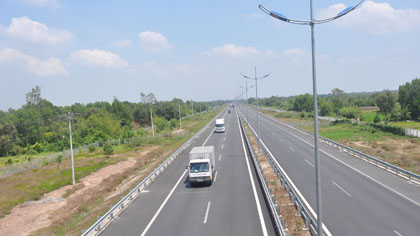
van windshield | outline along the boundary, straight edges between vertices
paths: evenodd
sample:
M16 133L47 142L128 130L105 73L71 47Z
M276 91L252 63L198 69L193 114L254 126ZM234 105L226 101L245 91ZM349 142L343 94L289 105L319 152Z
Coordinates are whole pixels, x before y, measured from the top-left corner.
M224 124L216 124L216 127L224 127Z
M194 173L203 172L207 172L209 171L209 167L208 163L191 163L190 166L190 172Z

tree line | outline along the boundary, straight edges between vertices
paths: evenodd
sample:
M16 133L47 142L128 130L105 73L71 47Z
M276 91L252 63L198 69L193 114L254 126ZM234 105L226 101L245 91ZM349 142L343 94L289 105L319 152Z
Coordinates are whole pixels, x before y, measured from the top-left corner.
M393 91L387 90L379 92L346 93L338 88L333 89L330 94L318 96L318 107L319 115L324 116L330 115L349 118L361 118L361 111L360 107L375 106L379 107L379 112L384 115L386 121L409 120L420 121L420 79L415 77L412 81L400 86L398 90ZM272 96L268 98L263 98L258 102L262 105L276 107L286 110L309 113L313 113L313 96L307 93L301 95L285 97ZM256 104L255 98L249 98L247 103Z
M182 116L191 115L194 108L194 112L204 111L218 102L201 102L185 101L175 98L171 101L158 101L153 93L146 94L140 93L140 102L136 103L125 101L121 101L115 97L112 102L97 102L86 104L76 103L70 106L56 106L49 101L41 97L41 90L38 85L26 94L26 104L16 110L11 108L7 111L0 110L0 156L40 153L46 151L61 151L69 147L69 139L68 122L65 115L69 112L74 114L72 122L72 130L73 142L75 146L113 139L123 139L146 134L139 126L151 126L150 113L152 109L154 123L157 131L177 127L180 109Z

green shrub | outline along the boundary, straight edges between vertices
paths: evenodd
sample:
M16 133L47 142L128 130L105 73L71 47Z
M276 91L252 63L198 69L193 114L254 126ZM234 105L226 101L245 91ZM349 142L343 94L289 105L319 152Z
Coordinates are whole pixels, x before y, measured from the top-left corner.
M60 163L62 162L62 155L59 155L56 159L57 162Z
M167 123L166 119L162 118L158 118L156 122L156 126L159 131L163 130L167 127L168 123Z
M105 154L108 155L112 155L114 151L113 146L111 144L107 143L106 143L103 148Z
M376 116L374 118L373 122L375 123L379 123L381 121L377 113Z
M96 149L97 148L93 145L89 145L88 150L90 153L94 152Z
M171 129L176 127L178 123L178 121L174 118L173 117L170 121L170 127Z
M383 130L381 131L387 132L398 135L404 136L405 134L404 128L394 126L378 124L374 123L372 123L368 124L377 129Z
M339 112L341 116L351 119L363 118L362 117L362 112L360 108L358 107L342 107Z
M35 143L35 144L31 146L31 150L32 149L38 153L41 153L42 152L42 148L41 144L37 143Z

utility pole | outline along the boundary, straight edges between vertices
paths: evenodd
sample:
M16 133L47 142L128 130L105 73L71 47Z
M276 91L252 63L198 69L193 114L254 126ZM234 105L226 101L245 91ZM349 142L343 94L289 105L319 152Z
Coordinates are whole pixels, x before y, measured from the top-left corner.
M152 109L152 105L150 108L151 121L152 131L152 135L154 138L154 126L153 122Z
M180 105L178 105L179 109L179 120L180 130L182 127L182 119Z
M193 101L191 99L192 110L193 120L195 117L194 116L194 112Z
M68 112L65 116L65 117L68 121L69 130L70 148L71 160L72 178L72 185L75 185L75 180L74 163L74 156L73 152L72 137L71 121L73 118L74 113Z

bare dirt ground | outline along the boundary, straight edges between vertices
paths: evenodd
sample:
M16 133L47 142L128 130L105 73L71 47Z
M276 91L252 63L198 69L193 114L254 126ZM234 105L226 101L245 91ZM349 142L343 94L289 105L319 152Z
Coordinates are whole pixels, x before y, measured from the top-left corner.
M89 196L91 191L97 189L106 188L107 186L103 185L103 181L113 176L122 174L128 170L133 168L138 165L140 160L144 165L144 158L157 147L153 147L141 152L134 157L129 157L128 160L119 162L115 164L102 168L96 172L80 180L78 184L74 186L68 185L46 194L39 201L29 201L17 206L13 208L10 214L0 219L0 235L11 235L15 236L22 235L28 235L38 230L49 226L61 216L56 213L68 214L70 209L78 206L77 202L82 204L84 199ZM142 175L135 175L118 186L116 190L111 193L108 199L119 194L128 189L131 184L139 179ZM68 195L67 199L62 197Z

